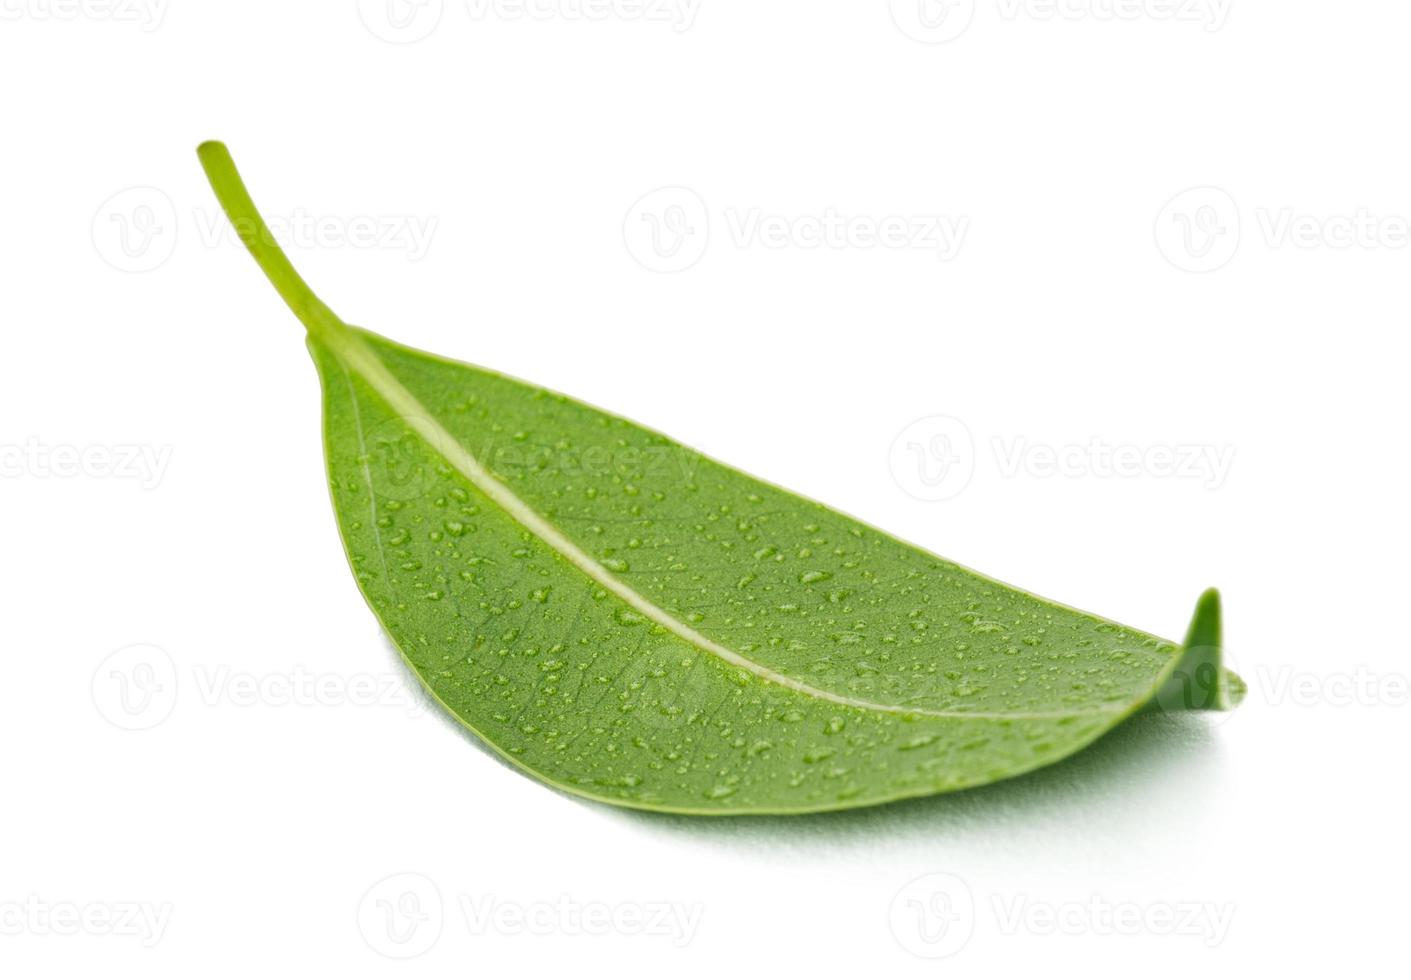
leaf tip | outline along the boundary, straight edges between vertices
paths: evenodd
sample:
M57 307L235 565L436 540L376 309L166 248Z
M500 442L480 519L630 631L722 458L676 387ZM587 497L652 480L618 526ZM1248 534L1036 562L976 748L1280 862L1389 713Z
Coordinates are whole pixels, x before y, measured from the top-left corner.
M1221 597L1218 589L1212 587L1205 590L1198 599L1187 633L1184 646L1188 650L1198 647L1212 648L1218 651L1222 645L1222 616Z
M1234 707L1243 696L1245 685L1239 677L1224 667L1222 609L1220 593L1214 587L1204 591L1198 598L1177 663L1154 699L1160 708L1171 710L1224 710Z

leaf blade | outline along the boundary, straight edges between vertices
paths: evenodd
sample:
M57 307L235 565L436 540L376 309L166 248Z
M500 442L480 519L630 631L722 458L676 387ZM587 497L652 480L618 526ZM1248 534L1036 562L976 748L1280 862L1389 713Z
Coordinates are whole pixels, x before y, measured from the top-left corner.
M959 789L1027 772L1077 751L1170 688L1181 663L1222 686L1184 707L1224 707L1238 686L1220 667L1218 602L1203 596L1184 651L1166 640L1030 595L900 541L864 523L700 455L651 430L527 383L418 351L343 324L311 291L270 236L222 144L202 144L200 158L242 240L306 329L324 391L324 439L334 510L359 588L403 657L443 707L505 758L553 786L618 805L695 814L818 812Z
M445 619L444 607L419 617L415 600L441 589L462 599L487 585L503 597L489 606L495 617L508 616L517 596L522 609L537 591L519 581L496 582L493 557L526 549L525 537L544 542L554 534L517 537L512 527L526 506L517 497L506 507L498 541L484 543L473 555L446 546L436 529L460 523L459 540L488 533L486 508L496 502L483 483L452 466L392 495L399 515L389 526L418 528L394 547L380 583L359 577L365 596L419 676L454 716L517 764L562 789L617 804L690 813L792 813L865 805L975 785L1043 766L1083 747L1144 703L1155 688L1163 664L1174 664L1176 647L1132 630L1109 634L1149 654L1137 688L1114 703L1027 710L955 712L923 704L886 703L814 688L739 657L654 605L642 624L591 618L592 599L580 595L562 635L611 645L613 631L655 625L667 634L655 647L631 647L576 665L552 645L543 660L555 676L550 697L567 687L575 696L562 702L518 703L500 719L484 703L496 678L478 677L474 663L450 664L419 659L407 638L426 634L427 623ZM367 456L366 434L407 418L423 421L449 412L408 395L385 399L369 388L358 411L359 454ZM431 357L432 366L457 372L444 389L460 399L479 390L475 382L517 386L531 404L557 397L471 367ZM436 457L456 456L466 440L440 427L406 423ZM569 591L576 571L605 593L610 575L586 573L581 560L555 572L540 572L551 593ZM565 730L590 733L593 750L579 752L566 770L555 759ZM504 656L483 633L443 636L440 647ZM377 356L400 350L399 379L412 375L407 359L429 357L360 331ZM687 755L713 763L701 773L670 772L662 790L651 779ZM593 710L573 713L571 702L592 691L594 676L628 681L604 686ZM335 499L346 540L357 540L353 503L340 497L335 477ZM458 585L448 573L455 562L481 560L473 588ZM319 365L328 391L347 365L329 351ZM776 696L738 693L746 686L729 669L747 672L749 685L781 687ZM686 668L685 687L656 678L662 692L652 693L653 677ZM723 710L740 719L722 730L701 722ZM1079 617L1101 632L1112 624L1053 606L1050 613ZM614 738L645 740L642 753L611 747ZM505 719L520 719L536 711L533 731L517 731ZM555 542L533 557L546 564L563 549ZM513 685L533 689L535 678L532 670L513 677ZM367 501L378 496L374 478L364 476ZM605 769L592 763L595 751L615 762ZM720 664L711 668L692 659L705 652ZM361 355L353 358L365 374L377 375ZM330 463L351 453L330 446ZM638 608L618 593L610 595L626 609ZM501 636L533 627L514 622ZM553 611L539 609L538 621L553 620ZM988 590L1006 588L976 575ZM782 762L755 760L775 751ZM610 418L573 402L574 410ZM663 717L627 717L638 710ZM455 516L434 518L441 507ZM810 513L822 506L803 501ZM613 419L611 428L632 425Z

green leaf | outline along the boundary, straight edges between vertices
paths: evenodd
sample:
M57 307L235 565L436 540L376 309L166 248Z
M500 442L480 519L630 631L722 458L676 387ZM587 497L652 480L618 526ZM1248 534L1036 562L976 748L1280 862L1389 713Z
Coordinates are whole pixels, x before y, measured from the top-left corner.
M1044 766L1074 753L1144 706L1223 707L1231 698L1219 657L1219 606L1212 593L1202 598L1187 647L1007 587L817 503L731 469L637 424L504 375L414 350L343 323L304 284L262 222L224 146L208 142L198 150L213 187L245 244L305 327L322 384L328 477L347 556L363 595L409 665L446 710L512 763L554 787L629 807L698 814L795 813L856 807L985 784Z

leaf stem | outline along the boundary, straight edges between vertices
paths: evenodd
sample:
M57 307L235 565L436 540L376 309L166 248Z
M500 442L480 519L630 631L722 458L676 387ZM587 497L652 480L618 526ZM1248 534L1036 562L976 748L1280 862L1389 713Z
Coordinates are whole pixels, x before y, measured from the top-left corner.
M226 146L219 141L207 141L198 146L197 153L216 196L239 237L286 303L313 336L328 341L345 334L346 326L315 294L291 263L257 209Z

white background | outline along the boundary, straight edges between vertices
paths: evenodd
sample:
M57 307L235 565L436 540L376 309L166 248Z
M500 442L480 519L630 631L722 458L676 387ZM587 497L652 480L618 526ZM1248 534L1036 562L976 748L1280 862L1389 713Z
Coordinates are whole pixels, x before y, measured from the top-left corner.
M1406 359L1411 153L1405 115L1411 10L1387 3L1119 2L941 4L705 1L693 7L541 3L534 18L476 0L415 7L401 35L365 3L4 0L0 405L5 787L0 817L0 970L8 976L721 976L1259 975L1280 967L1382 976L1405 956L1408 548ZM501 765L418 701L347 573L323 485L316 380L294 320L223 229L192 150L207 137L227 140L267 215L288 221L293 258L338 313L409 344L494 367L605 406L1003 580L1177 638L1202 587L1223 588L1230 653L1253 689L1234 715L1138 722L1052 770L979 791L827 818L707 821L623 813L557 795ZM903 240L864 248L868 227L900 217Z

